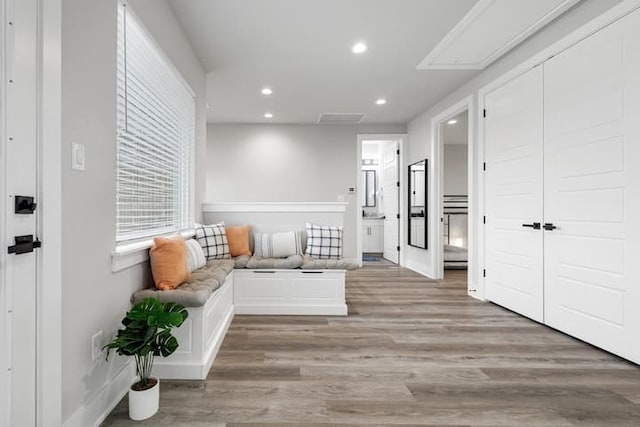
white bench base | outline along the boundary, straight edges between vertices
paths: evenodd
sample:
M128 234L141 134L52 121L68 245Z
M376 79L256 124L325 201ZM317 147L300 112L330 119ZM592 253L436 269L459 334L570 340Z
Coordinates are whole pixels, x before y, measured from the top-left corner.
M284 270L276 269L274 270L235 270L234 275L234 302L236 314L261 315L332 315L343 316L347 315L347 306L345 300L345 270Z
M154 374L162 379L202 380L206 378L234 316L233 296L234 292L234 272L232 271L227 277L224 283L212 296L203 307L188 307L189 317L180 328L173 331L180 345L175 353L167 358L156 357L153 370Z

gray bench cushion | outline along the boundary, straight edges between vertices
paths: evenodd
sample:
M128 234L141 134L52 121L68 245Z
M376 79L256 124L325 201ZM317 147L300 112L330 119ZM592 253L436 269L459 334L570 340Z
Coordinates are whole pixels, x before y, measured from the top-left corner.
M303 263L303 255L293 255L286 258L265 258L253 257L247 262L246 267L248 269L295 269L301 267Z
M303 264L301 269L335 269L354 270L359 268L359 264L356 259L343 258L341 259L318 259L310 257L305 256Z
M136 303L147 297L155 298L163 302L173 302L181 304L187 307L197 307L204 306L211 295L214 292L224 283L226 276L234 269L234 260L209 260L205 266L193 272L189 281L184 283L173 290L162 291L152 288L142 290L135 293L132 298L132 303Z
M234 262L234 268L237 269L244 269L251 258L251 256L249 255L242 255L233 258Z

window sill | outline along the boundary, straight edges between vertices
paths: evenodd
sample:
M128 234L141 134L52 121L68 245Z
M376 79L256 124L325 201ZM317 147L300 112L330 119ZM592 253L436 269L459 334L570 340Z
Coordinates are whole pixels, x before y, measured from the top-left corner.
M112 272L118 272L145 262L149 260L148 251L153 245L153 238L149 238L131 243L120 243L111 254L111 260ZM180 231L179 233L185 240L195 236L195 230L191 229Z

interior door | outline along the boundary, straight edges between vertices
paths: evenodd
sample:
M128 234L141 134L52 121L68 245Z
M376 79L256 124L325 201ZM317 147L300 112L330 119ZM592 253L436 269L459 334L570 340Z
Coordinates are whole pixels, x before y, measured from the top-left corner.
M15 203L17 196L35 196L37 163L37 63L37 2L33 0L8 1L3 1L4 22L12 23L3 27L4 53L2 72L4 78L2 107L4 154L2 161L4 208L4 229L0 259L3 269L3 276L1 293L4 303L5 337L5 356L6 388L9 394L8 410L2 414L11 426L32 426L36 424L36 306L37 302L36 271L36 252L9 254L9 247L17 251L15 236L36 236L36 213L16 213Z
M545 320L549 325L593 344L640 363L640 196L640 12L635 12L545 63L545 221L558 228L545 231Z
M540 65L486 95L485 142L486 174L485 178L486 228L486 276L485 283L487 299L537 321L543 321L543 233L535 224L541 222L543 217L543 111L543 73Z
M397 142L385 142L383 150L382 163L383 185L383 205L385 217L384 220L384 246L383 257L388 260L397 264L399 261L398 246L399 232L399 221L398 217L399 211L399 191L398 184L399 180L398 167L398 146Z

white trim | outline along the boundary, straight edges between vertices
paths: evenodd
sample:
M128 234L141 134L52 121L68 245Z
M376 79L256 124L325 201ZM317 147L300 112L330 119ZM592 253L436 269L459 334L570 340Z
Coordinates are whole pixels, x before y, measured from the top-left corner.
M202 204L202 211L205 212L296 212L345 212L348 202L224 202L211 202Z
M431 156L433 160L431 177L433 183L430 187L433 195L430 212L431 222L430 231L434 236L433 240L432 260L434 279L440 279L444 278L444 244L442 230L443 206L443 187L444 181L443 168L443 142L440 125L451 118L464 111L468 111L468 166L469 170L468 179L468 204L469 208L468 223L468 265L474 265L475 257L475 242L471 237L475 229L475 221L472 216L475 211L475 193L473 185L474 178L472 164L473 147L475 143L473 137L475 111L473 101L474 96L470 95L431 118L431 131L432 151ZM468 276L467 283L469 289L471 281Z
M89 399L64 423L64 427L85 427L92 426L96 427L100 425L128 392L131 385L136 380L135 365L132 360L128 360L118 373L96 393Z
M549 59L574 45L607 26L629 14L640 7L640 0L625 0L551 45L542 50L527 60L521 63L486 85L477 90L478 110L476 115L478 122L478 128L476 146L477 160L475 164L476 170L475 175L478 179L478 191L477 198L478 208L477 213L479 217L485 213L484 202L485 198L484 175L481 171L484 160L486 143L484 133L484 124L482 113L485 107L485 99L487 94L527 71L543 63ZM484 227L479 227L477 244L478 254L477 265L474 270L475 286L476 291L473 296L479 299L485 300L485 281L482 275L484 263L484 256L485 240Z
M7 254L5 250L0 251L0 265L4 267L0 269L0 426L10 425L11 393L10 375L8 369L10 365L10 355L9 332L10 322L7 305L8 299L7 289L5 285L7 281L6 263ZM7 197L7 190L5 177L7 168L6 155L7 151L6 146L7 137L6 132L6 114L7 108L6 97L7 81L5 77L6 63L5 53L6 41L6 0L0 0L0 113L0 161L0 240L3 250L8 240L6 227Z
M554 19L576 4L580 0L565 0L510 40L491 54L478 63L466 63L434 64L430 63L449 47L465 30L489 8L495 4L495 0L479 0L455 26L425 58L417 67L417 69L477 69L482 70L522 42L531 35L546 25Z
M398 143L398 148L400 152L398 159L398 169L400 185L398 192L400 221L399 226L398 246L401 248L398 259L398 265L404 266L406 248L405 247L405 229L404 220L406 211L405 204L404 190L406 186L404 170L405 164L405 149L408 145L408 134L404 133L398 134L357 134L356 161L357 178L356 195L356 201L357 205L356 214L356 255L359 267L363 267L362 252L362 207L360 203L361 197L360 175L362 170L362 143L365 141L394 141Z
M38 217L38 228L43 245L38 255L37 280L38 285L37 360L37 426L58 426L62 424L62 380L61 376L62 352L62 206L61 109L62 97L61 0L38 0L38 92L38 119L39 192L38 196L41 213Z
M421 263L409 259L403 267L407 268L428 278L434 278L434 273L430 267Z
M118 272L138 264L144 263L149 259L148 255L148 251L153 245L153 238L150 238L129 243L126 243L118 245L111 254L112 262L112 272ZM174 233L162 235L164 237L179 234L186 240L194 236L196 231L193 229L189 229Z

